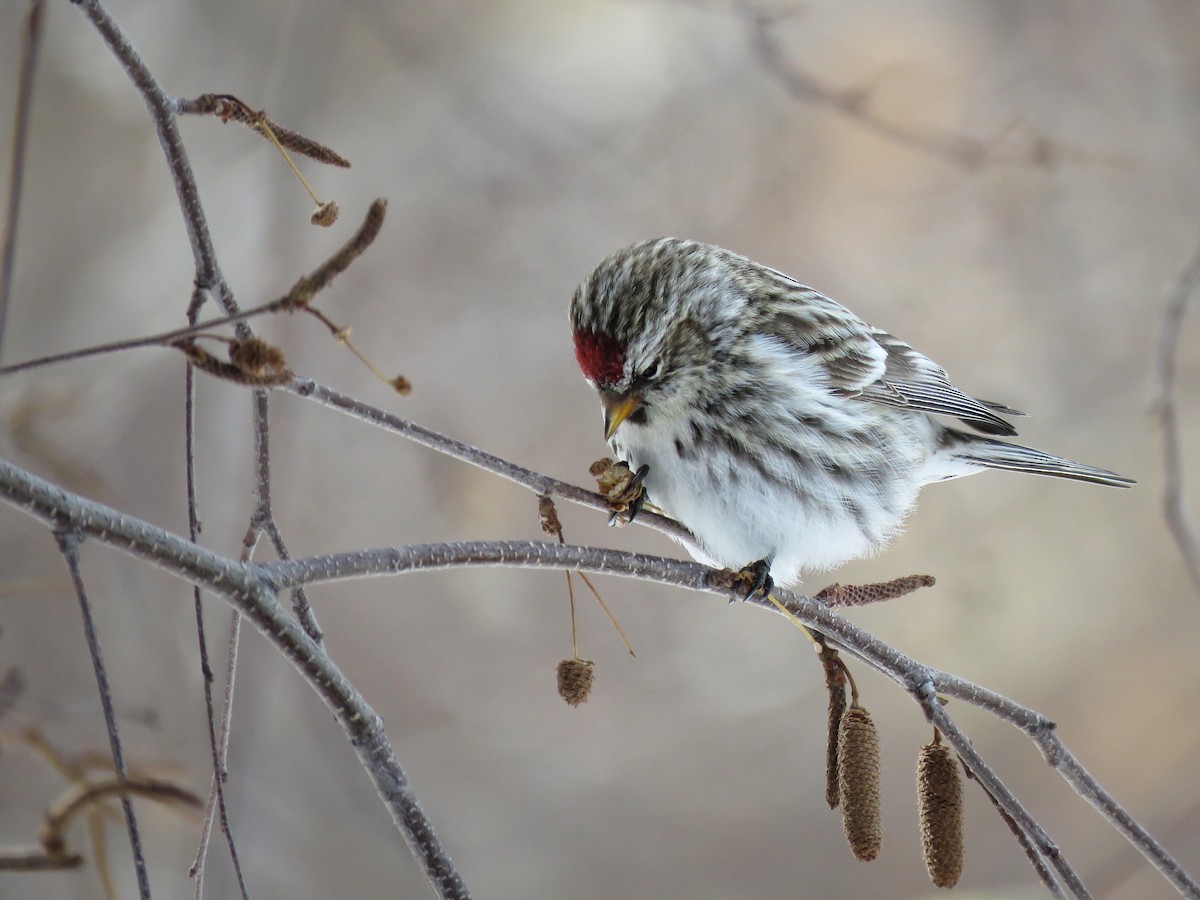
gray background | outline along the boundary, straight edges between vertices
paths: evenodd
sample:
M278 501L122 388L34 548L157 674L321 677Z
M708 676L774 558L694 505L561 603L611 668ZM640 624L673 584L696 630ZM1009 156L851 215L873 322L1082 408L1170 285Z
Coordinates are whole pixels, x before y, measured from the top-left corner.
M810 580L808 588L929 571L938 587L851 618L916 658L992 687L1051 716L1082 761L1195 871L1199 868L1200 602L1163 527L1152 365L1165 294L1200 236L1200 11L1192 3L811 2L774 29L789 63L838 89L860 88L871 120L983 142L989 159L970 167L787 91L757 55L743 20L725 4L596 2L112 2L112 11L170 93L232 92L353 160L349 173L301 163L319 193L340 203L344 218L331 232L309 227L307 199L271 148L244 129L208 118L181 122L224 269L243 306L276 297L348 235L375 195L390 201L379 243L319 301L375 360L413 380L411 399L394 398L308 319L259 321L297 370L530 467L583 484L602 447L599 407L572 360L565 310L574 285L606 253L631 241L667 233L716 242L798 276L939 360L965 390L1030 411L1023 440L1140 479L1131 493L998 473L929 489L903 537L883 555ZM929 728L898 688L854 667L882 732L886 840L877 863L855 863L823 798L824 693L812 651L782 619L714 598L609 578L599 583L639 653L631 660L593 602L582 600L582 653L598 661L593 699L570 709L554 693L554 665L571 651L565 588L561 574L478 570L356 582L312 591L331 652L381 715L428 811L478 897L918 897L932 894L919 855L912 771ZM77 10L52 2L36 99L15 288L6 362L181 325L193 280L189 249L158 146L132 87ZM330 714L278 654L254 633L244 641L228 789L232 819L254 898L425 895L421 879ZM524 490L289 396L271 400L275 509L294 554L458 538L538 538L535 500ZM0 452L39 473L171 529L183 531L182 364L173 352L145 350L7 378L0 390ZM188 588L92 543L83 554L132 761L204 789L208 754ZM75 601L49 533L12 509L0 509L0 659L21 669L29 686L2 728L36 726L73 753L105 746ZM1140 858L1052 773L1019 732L955 703L962 724L1102 897L1168 896ZM251 509L250 401L245 391L208 380L201 385L199 471L205 544L235 556ZM968 788L966 896L1039 896L1024 858L979 791ZM61 782L26 751L0 755L0 840L26 843ZM176 812L141 806L156 897L186 896L196 823ZM1200 483L1199 315L1183 333L1179 396L1191 479ZM680 549L646 529L607 530L598 514L562 506L568 539L675 555ZM0 897L94 897L98 882L84 874L0 877ZM0 4L0 122L11 122L21 2ZM232 895L225 853L214 843L210 896ZM125 839L111 827L111 859L131 895ZM226 612L212 600L207 621L219 648Z

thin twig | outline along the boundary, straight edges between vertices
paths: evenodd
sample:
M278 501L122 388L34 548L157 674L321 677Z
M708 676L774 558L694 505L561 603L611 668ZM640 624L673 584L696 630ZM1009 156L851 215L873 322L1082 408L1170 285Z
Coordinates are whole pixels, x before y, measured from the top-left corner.
M611 513L609 502L598 494L521 466L409 420L366 403L302 376L296 376L291 382L280 385L279 389L307 398L452 457L471 464L521 485L540 495L557 496L580 505ZM673 520L644 509L638 514L637 524L650 527L685 544L692 544L695 540L689 531Z
M780 15L758 9L745 0L737 0L733 6L743 20L753 52L761 66L793 97L806 103L832 110L886 140L945 160L968 170L995 162L1046 167L1065 161L1114 167L1126 165L1125 160L1104 157L1034 133L1019 147L1003 152L1000 147L1014 128L1011 124L990 141L962 135L938 127L884 117L871 108L872 88L859 86L840 88L828 83L788 58L773 29Z
M975 779L969 767L964 764L964 769L969 779L978 785L1010 832L1018 845L1023 851L1042 884L1053 897L1061 898L1066 896L1048 866L1045 859L1021 827L1008 813L989 790Z
M118 779L125 780L128 776L124 760L111 690L80 565L79 550L82 534L74 529L55 528L55 537L67 567L80 606L87 645L92 660L112 756L113 768ZM150 886L135 813L128 795L123 794L121 800L131 847L141 900L150 900Z
M77 853L50 853L40 846L31 847L5 847L0 850L0 871L21 871L25 872L46 871L57 871L80 868L84 862L84 857Z
M754 9L747 4L738 3L755 54L761 64L792 96L817 105L832 109L883 137L896 143L936 155L965 168L976 168L988 157L989 147L981 141L933 128L923 128L911 123L900 124L879 117L869 109L869 91L862 88L840 89L827 84L787 60L780 43L773 32L775 17Z
M248 532L244 562L252 558L258 535L265 532L276 555L283 560L289 559L290 555L275 518L272 506L271 491L269 436L269 393L260 390L254 392L254 435L256 507L251 519L251 528L254 535L254 544L249 544L250 536ZM323 634L303 587L297 587L292 592L293 609L298 620L308 635L319 645L323 639Z
M336 337L347 330L334 324L318 310L309 305L316 294L328 287L336 276L347 269L368 248L378 235L386 210L386 201L378 199L371 204L358 229L340 248L308 274L300 278L286 294L263 304L199 323L191 320L187 326L152 335L106 343L50 355L0 367L0 376L100 355L148 347L181 347L187 345L189 339L231 324L243 325L245 321L257 316L288 312L304 311L321 321ZM383 374L376 372L383 381L389 380ZM189 318L194 317L194 309L189 309ZM362 359L362 355L350 347Z
M232 832L224 794L224 784L228 775L228 752L242 616L235 607L230 610L230 620L226 643L226 664L220 716L215 736L210 734L210 742L213 749L213 771L197 853L188 873L195 879L194 898L201 900L203 893L206 860L214 818L218 821L225 836L235 874L243 900L248 900L249 895ZM241 562L249 562L262 532L251 525L244 539Z
M198 298L212 292L225 312L231 315L238 312L237 304L219 266L193 172L177 125L175 103L154 77L139 54L98 0L72 0L82 10L141 95L156 131L176 192L193 255ZM244 323L239 323L239 336L250 334Z
M200 800L192 791L173 782L142 776L120 776L93 783L80 782L73 785L53 805L47 812L40 839L43 845L49 848L64 844L64 835L72 819L80 812L108 796L119 795L123 802L130 802L130 797L137 796L196 807L200 807Z
M44 0L31 0L22 33L21 61L17 85L17 99L14 119L12 153L10 162L8 199L2 240L0 244L0 350L2 350L15 265L16 240L24 178L25 159L28 142L34 78L41 41L44 16Z
M1176 384L1179 338L1186 310L1200 280L1200 248L1198 248L1173 285L1164 315L1157 358L1158 390L1157 409L1162 423L1164 464L1164 511L1169 529L1181 554L1195 588L1200 592L1200 539L1187 509L1183 453L1176 401Z
M0 376L101 355L148 347L173 347L187 338L231 324L239 323L257 316L295 310L288 297L284 296L258 306L229 315L148 336L117 341L82 348L28 360L6 366L0 367Z

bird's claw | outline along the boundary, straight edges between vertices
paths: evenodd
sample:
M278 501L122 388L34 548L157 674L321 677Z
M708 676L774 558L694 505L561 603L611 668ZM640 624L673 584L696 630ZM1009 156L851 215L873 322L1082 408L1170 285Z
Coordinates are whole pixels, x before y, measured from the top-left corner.
M767 598L774 589L774 582L770 574L770 563L766 558L750 564L738 571L724 569L711 573L708 580L711 586L730 589L734 594L730 602L739 599L746 601L756 597Z
M633 493L633 497L628 502L626 524L632 523L643 507L647 495L643 483L649 470L648 464L643 464L637 469L629 483L626 493Z
M770 564L768 560L761 559L745 567L740 574L748 585L742 600L746 601L756 597L767 598L775 586L770 573Z

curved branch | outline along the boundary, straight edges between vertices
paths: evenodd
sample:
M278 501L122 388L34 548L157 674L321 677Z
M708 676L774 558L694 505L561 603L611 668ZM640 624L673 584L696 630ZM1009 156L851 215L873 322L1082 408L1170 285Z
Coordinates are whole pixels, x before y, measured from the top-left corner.
M224 595L294 662L336 713L402 828L414 844L433 834L427 823L392 753L380 721L316 643L285 612L277 599L277 591L300 584L438 568L477 565L578 569L642 579L725 595L728 590L712 586L708 579L711 571L700 564L612 550L527 541L507 542L467 542L386 548L246 565L221 557L162 529L65 491L0 459L0 494L15 506L53 526L87 534ZM778 591L775 595L793 615L905 688L1010 816L1020 825L1076 897L1088 896L1078 877L1047 835L990 768L937 700L938 692L975 704L1029 733L1054 767L1186 897L1200 898L1200 884L1087 773L1054 732L1050 720L987 689L923 665L850 623L814 598ZM466 896L453 868L439 870L422 857L431 875L452 878L461 891L445 896Z
M1200 279L1200 248L1196 249L1174 284L1163 318L1157 360L1157 373L1159 392L1157 403L1163 434L1164 471L1165 477L1163 500L1168 527L1179 549L1194 586L1200 591L1200 538L1187 510L1184 474L1184 460L1175 395L1179 336L1186 309Z
M380 718L323 650L284 609L273 586L253 567L232 561L158 527L69 492L0 459L0 495L21 510L60 530L85 534L222 595L245 616L294 664L334 713L418 861L422 864L431 886L442 898L468 898L469 894L395 756Z
M149 70L144 61L115 22L97 0L73 0L83 11L123 68L146 104L162 147L175 189L193 253L197 286L202 290L214 290L225 312L232 315L239 311L219 266L190 162L175 120L176 105Z

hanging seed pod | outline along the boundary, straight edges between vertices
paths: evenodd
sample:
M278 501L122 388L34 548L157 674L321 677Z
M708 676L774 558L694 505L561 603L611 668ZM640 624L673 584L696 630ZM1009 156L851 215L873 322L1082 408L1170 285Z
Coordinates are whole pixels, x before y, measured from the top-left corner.
M953 888L962 874L963 862L962 795L959 768L949 748L935 735L934 741L921 748L918 761L919 810L922 839L923 857L932 883L939 888Z
M839 738L840 726L847 706L847 689L845 684L832 685L828 686L829 698L828 706L827 739L826 801L830 809L836 809L839 804Z
M310 223L322 227L328 227L332 225L337 221L339 210L335 201L328 201L327 202L319 204L310 217Z
M830 809L836 809L839 804L839 735L840 727L847 705L847 697L848 691L846 673L836 651L822 643L819 648L824 669L828 696L826 790L825 800Z
M557 676L558 692L564 701L573 706L578 706L587 701L593 682L593 661L575 658L561 660L557 668Z
M842 716L839 729L839 769L838 788L839 800L843 813L843 826L845 835L856 858L865 861L874 860L878 855L881 847L882 827L880 812L880 775L878 733L867 709L853 704Z

